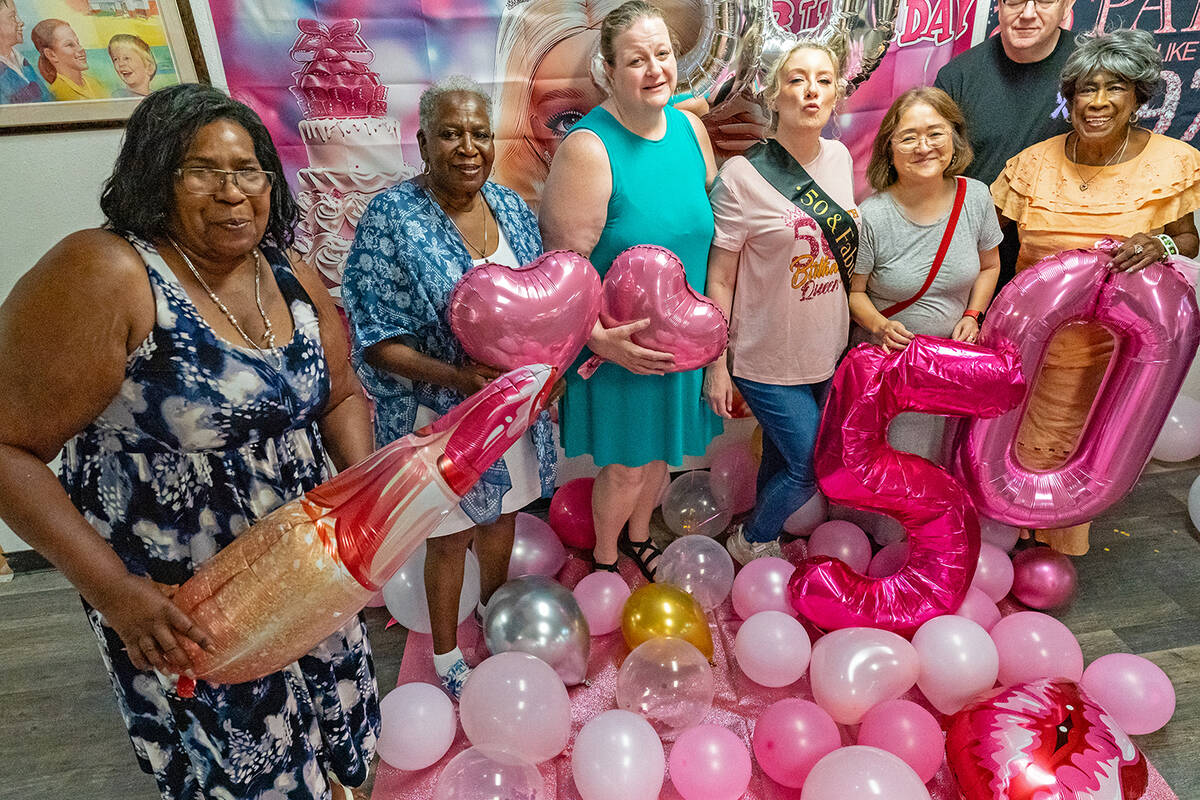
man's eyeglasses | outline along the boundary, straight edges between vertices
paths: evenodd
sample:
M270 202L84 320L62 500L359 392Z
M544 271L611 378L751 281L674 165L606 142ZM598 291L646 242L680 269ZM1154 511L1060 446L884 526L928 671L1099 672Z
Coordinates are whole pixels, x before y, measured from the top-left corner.
M246 195L254 196L268 193L273 185L274 173L256 169L226 170L207 168L182 168L176 170L184 190L194 194L205 195L214 195L221 191L228 179L232 179L233 185Z
M1030 2L1034 2L1037 7L1044 9L1052 7L1058 4L1062 0L1001 0L1003 6L1012 9L1024 8Z

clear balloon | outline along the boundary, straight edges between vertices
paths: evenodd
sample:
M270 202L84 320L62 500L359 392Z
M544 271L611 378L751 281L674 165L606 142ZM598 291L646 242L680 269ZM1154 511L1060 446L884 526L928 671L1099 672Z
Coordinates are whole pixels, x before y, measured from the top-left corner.
M527 513L517 513L515 523L515 537L509 561L508 578L515 578L527 575L542 575L554 578L567 560L567 553L561 541L548 523L539 518Z
M712 488L710 475L707 471L697 470L681 475L673 480L662 503L663 519L669 529L678 537L693 534L715 537L724 531L732 518L732 512L726 507L722 506Z
M448 750L457 732L457 717L451 700L441 688L422 682L412 682L398 686L380 700L381 728L376 749L380 758L392 766L402 770L419 770L430 766L442 758Z
M840 724L857 724L869 709L881 702L899 697L915 685L920 669L919 657L912 644L895 633L874 628L845 628L825 634L813 646L810 664L810 681L815 701Z
M785 787L801 788L814 765L826 755L841 746L841 737L837 725L827 712L814 703L798 698L788 698L774 703L763 711L755 725L752 744L756 761L768 777Z
M531 800L542 800L546 797L543 780L537 767L503 751L492 748L470 747L454 757L443 770L434 789L433 800Z
M418 548L383 587L384 600L388 610L400 625L411 631L426 634L432 632L426 593L425 576L426 545L422 543ZM480 569L478 560L474 552L468 550L465 555L463 584L458 605L457 620L461 624L475 609L480 597Z
M575 738L572 755L572 771L576 787L582 800L657 800L664 780L665 758L661 741L649 723L637 714L619 709L604 712L587 722Z
M780 558L766 557L753 560L740 570L735 578L732 589L733 607L739 617L746 619L761 611L774 610L793 616L797 613L788 600L787 585L795 569L793 564Z
M768 687L780 687L789 685L799 679L807 669L811 655L811 641L802 623L791 616L778 611L764 611L753 615L743 623L736 634L734 651L738 665L746 676L757 684Z
M511 651L520 651L536 656L554 669L566 685L571 686L582 682L586 677L590 647L590 632L581 608L571 592L550 578L538 574L510 580L494 592L488 604L483 624L484 639L490 652L496 654Z
M866 573L872 554L870 542L863 530L853 523L841 520L831 520L820 525L810 534L808 546L809 558L817 556L826 556L840 560L856 572Z
M680 587L695 597L703 609L708 611L721 604L730 593L734 579L734 566L731 556L721 544L705 536L688 534L668 544L658 562L655 574L655 581Z
M1116 653L1100 657L1083 672L1081 684L1094 701L1100 705L1126 733L1136 735L1152 733L1165 726L1175 712L1176 694L1171 681L1162 669L1147 659L1132 654Z
M989 633L996 645L999 658L998 681L1004 686L1050 678L1063 678L1077 682L1082 678L1083 658L1080 646L1073 633L1059 620L1039 612L1019 612L1003 618L993 626Z
M711 486L719 504L736 514L748 511L754 507L756 499L756 482L758 466L748 444L742 440L723 445L713 453L710 462Z
M1077 584L1077 574L1074 565L1069 557L1048 547L1032 547L1017 553L1012 559L1014 577L1011 591L1014 596L1025 605L1038 610L1060 609L1070 604L1075 595Z
M975 622L957 615L947 615L932 619L923 624L914 635L912 641L920 662L920 674L916 683L929 702L943 714L952 714L995 685L999 667L999 657L996 646L986 630Z
M1012 587L1014 575L1012 562L1007 553L994 545L981 543L976 569L970 585L982 591L994 602L998 602L1006 596Z
M889 544L880 549L871 559L866 571L867 576L877 578L886 577L896 573L908 562L910 550L907 542L900 541Z
M1001 614L996 604L985 594L977 588L970 587L967 592L962 604L955 613L973 621L989 633L992 628L1001 618Z
M618 671L616 693L616 701L619 708L637 713L644 717L665 740L673 739L685 730L699 724L711 708L715 687L711 667L705 656L690 643L673 636L648 640L637 647L628 655Z
M859 728L857 744L885 750L900 758L914 770L922 782L927 782L935 776L944 761L945 745L943 732L936 719L924 708L908 700L896 699L881 703L866 713Z
M1188 461L1200 455L1200 401L1185 395L1179 395L1175 400L1150 453L1151 457L1159 461L1172 462Z
M735 800L743 796L748 786L752 771L750 757L744 742L732 731L718 725L706 724L688 730L681 734L672 747L669 762L671 782L684 800Z
M617 630L621 625L623 608L631 593L629 586L619 574L603 571L595 571L584 577L576 586L573 593L588 625L590 634L596 636L607 634Z
M714 647L710 630L703 610L695 599L680 588L667 584L648 584L635 590L626 602L622 615L622 632L628 646L632 649L649 640L662 637L677 637L690 643L708 659L713 659Z
M579 478L570 481L558 488L552 498L549 513L549 523L562 542L568 546L589 550L595 547L595 532L592 511L592 492L595 478Z
M827 520L829 515L828 503L824 495L819 491L799 509L792 513L784 523L783 530L790 535L797 536L807 536L819 525Z
M1006 552L1011 552L1019 539L1020 533L1019 528L981 516L979 518L981 537L982 541L993 545Z
M833 751L814 766L806 781L801 794L801 800L870 800L874 798L881 800L930 800L930 794L920 777L903 760L889 752L873 747L855 745Z
M476 746L504 750L530 763L539 763L558 755L566 745L570 733L571 711L569 698L562 680L551 667L534 656L519 652L507 652L491 656L475 668L463 689L459 704L462 727L468 739Z

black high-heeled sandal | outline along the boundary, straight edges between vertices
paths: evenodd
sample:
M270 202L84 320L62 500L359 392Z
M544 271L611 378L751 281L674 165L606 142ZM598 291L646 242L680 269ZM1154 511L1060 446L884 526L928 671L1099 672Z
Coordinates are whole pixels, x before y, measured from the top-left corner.
M657 565L655 560L663 556L663 551L649 538L643 541L635 542L629 538L627 530L622 530L617 543L619 552L631 558L648 581L654 582ZM651 561L655 561L654 567L650 566Z
M601 571L619 574L619 569L617 563L618 562L606 563L593 560L593 572Z

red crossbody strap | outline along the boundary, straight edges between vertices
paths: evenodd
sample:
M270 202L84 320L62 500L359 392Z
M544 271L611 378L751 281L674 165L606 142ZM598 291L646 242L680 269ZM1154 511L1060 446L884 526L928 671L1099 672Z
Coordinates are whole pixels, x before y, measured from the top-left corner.
M960 213L964 202L967 184L966 179L960 176L956 180L957 184L954 204L936 255L924 284L916 294L906 300L895 304L879 312L887 319L905 309L920 299L927 291L934 281L939 271L953 236Z

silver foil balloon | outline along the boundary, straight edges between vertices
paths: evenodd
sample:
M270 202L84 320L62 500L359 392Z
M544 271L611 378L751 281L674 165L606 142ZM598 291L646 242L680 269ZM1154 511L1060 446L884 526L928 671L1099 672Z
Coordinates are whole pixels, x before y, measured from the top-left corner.
M893 36L899 0L831 0L829 16L816 28L794 33L785 29L776 22L771 0L716 0L707 4L697 44L679 59L679 89L705 99L714 111L741 93L761 101L771 66L800 38L810 38L831 45L842 57L843 74L848 83L848 93L865 80L880 63Z
M492 654L513 651L529 653L550 665L568 686L583 682L586 676L590 649L590 631L585 618L573 594L560 584L545 576L531 575L508 581L494 593L488 603L484 623L485 643Z

